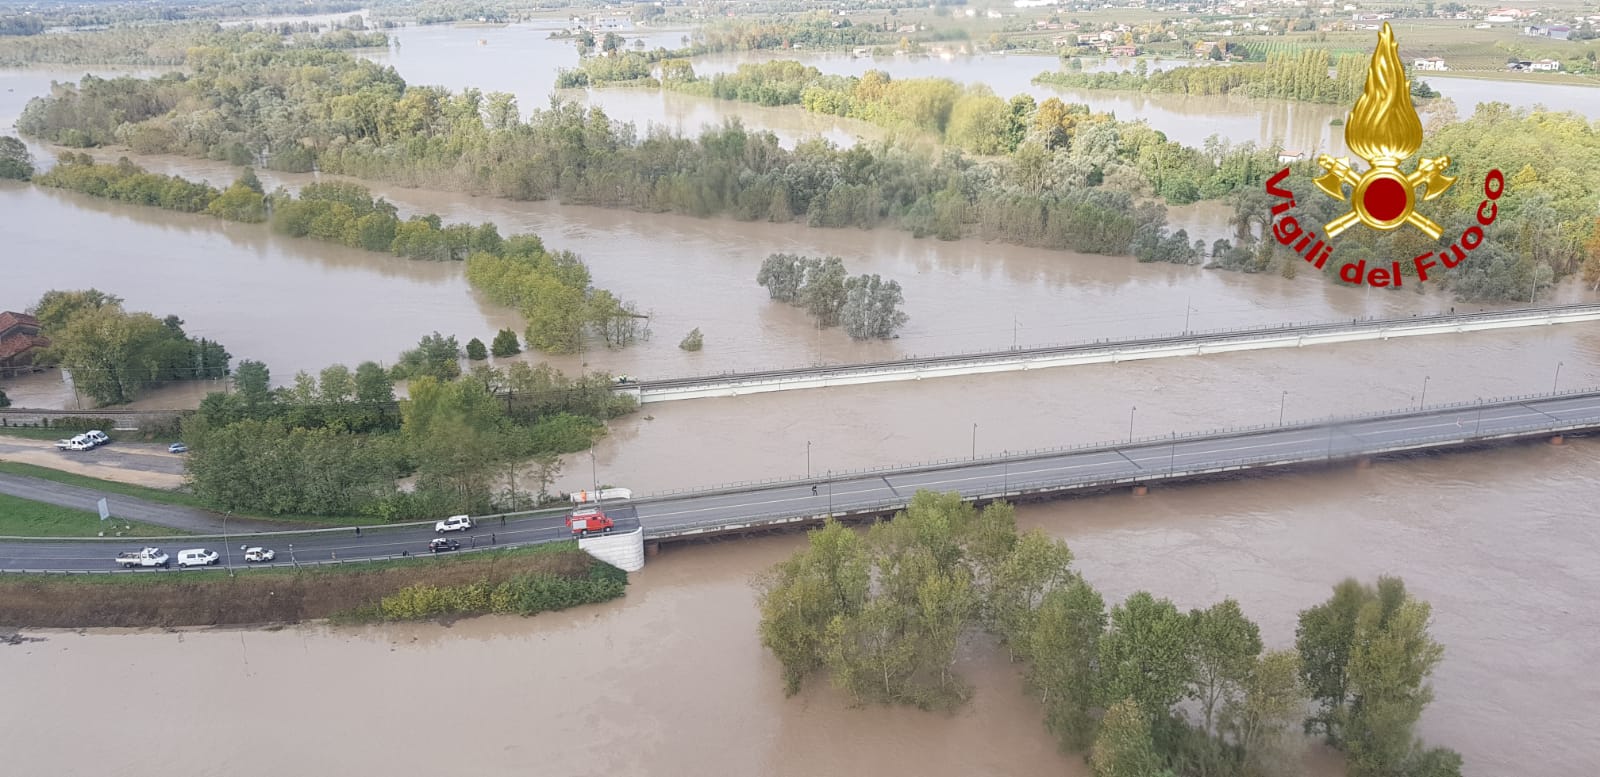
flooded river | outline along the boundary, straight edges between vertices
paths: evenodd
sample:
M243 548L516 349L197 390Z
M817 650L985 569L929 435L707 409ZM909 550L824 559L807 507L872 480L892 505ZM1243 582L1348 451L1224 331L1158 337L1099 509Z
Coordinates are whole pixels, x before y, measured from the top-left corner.
M0 683L16 703L0 705L0 726L10 737L9 761L21 772L68 775L98 772L111 760L134 777L168 771L176 754L239 775L279 774L286 762L316 771L416 775L444 773L589 775L1087 775L1081 760L1057 753L1012 667L983 639L965 644L957 669L976 687L973 702L951 716L885 708L852 709L824 682L812 682L795 699L782 697L775 660L758 645L752 576L800 546L801 538L790 535L668 549L636 575L623 601L530 619L482 618L454 624L340 629L316 626L260 631L33 633L44 640L0 648ZM1186 609L1235 595L1273 648L1291 645L1297 611L1321 600L1340 577L1398 574L1435 607L1433 633L1447 648L1419 734L1464 753L1469 776L1585 777L1600 754L1600 739L1581 722L1600 685L1590 668L1600 659L1600 623L1590 603L1600 594L1600 576L1589 562L1600 549L1600 531L1573 508L1597 498L1587 478L1600 463L1600 444L1580 441L1561 447L1543 446L1379 465L1370 470L1285 476L1051 503L1020 510L1023 528L1041 527L1073 545L1081 571L1112 600L1146 588ZM375 710L374 699L424 698L424 711L406 718ZM1315 777L1341 775L1337 759L1313 747L1303 773ZM416 742L392 745L396 724L420 732ZM128 759L154 743L167 748L149 758Z

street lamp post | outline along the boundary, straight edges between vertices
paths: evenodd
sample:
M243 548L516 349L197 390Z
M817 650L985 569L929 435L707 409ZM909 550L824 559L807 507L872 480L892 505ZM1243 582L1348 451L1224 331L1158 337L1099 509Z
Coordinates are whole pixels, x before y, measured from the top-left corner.
M1134 406L1130 408L1130 414L1128 440L1131 444L1133 438L1134 418L1134 414L1137 408Z
M1283 390L1280 402L1280 409L1279 426L1283 425L1284 415L1286 404L1287 390Z
M1008 494L1009 490L1009 474L1008 469L1009 465L1008 456L1009 452L1008 451L1003 451L1003 485L1002 496Z
M1475 437L1481 432L1482 408L1482 398L1478 396L1478 402L1477 417L1475 427Z
M808 480L811 476L811 447L812 443L808 440L806 444L806 457L807 465L806 476Z
M1171 447L1169 455L1169 475L1175 474L1175 454L1176 434L1175 429L1172 433L1172 438Z
M1555 371L1555 375L1552 386L1552 394L1556 393L1559 380L1559 375L1564 362L1558 362L1558 365Z
M827 472L828 486L828 508L829 516L833 516L832 487L831 469Z
M1192 296L1186 300L1185 324L1184 327L1184 334L1187 335L1189 331L1190 323L1190 315L1193 311L1192 304Z
M291 557L291 562L297 569L298 567L297 559L295 557L293 544L291 542L288 547Z
M1431 376L1425 376L1425 378L1421 394L1421 400L1418 405L1419 410L1425 406L1426 402L1426 392L1428 383L1431 379Z
M978 424L974 421L972 431L972 452L971 457L974 461L976 457L976 435Z
M227 568L230 576L234 575L231 565L231 542L228 535L227 526L228 518L232 516L230 510L223 515L223 525L225 541L225 555Z

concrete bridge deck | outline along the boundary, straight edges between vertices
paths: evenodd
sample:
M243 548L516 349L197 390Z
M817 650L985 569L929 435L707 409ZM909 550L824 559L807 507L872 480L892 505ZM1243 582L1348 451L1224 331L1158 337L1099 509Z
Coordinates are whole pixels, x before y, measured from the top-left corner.
M635 396L641 404L680 400L932 378L1089 364L1279 348L1541 326L1600 320L1600 304L1577 304L1497 311L1273 326L983 352L910 358L872 363L806 367L643 381L623 385L617 391Z
M1600 429L1600 388L1546 395L1526 396L1314 422L1159 437L971 460L949 461L829 475L825 477L747 484L656 495L631 501L647 544L810 523L827 516L879 516L903 508L917 490L959 491L968 500L1037 499L1112 487L1134 487L1243 471L1269 469L1582 433ZM231 535L225 542L265 546L279 550L278 565L335 563L416 555L433 535L430 523L368 528L359 536L350 529ZM188 537L165 539L32 540L0 538L0 571L108 572L115 552L154 543L171 551L189 547L222 548L223 538ZM563 510L480 518L475 531L453 535L478 549L558 541L569 537L562 522ZM293 562L283 550L294 547ZM158 574L136 569L129 574Z

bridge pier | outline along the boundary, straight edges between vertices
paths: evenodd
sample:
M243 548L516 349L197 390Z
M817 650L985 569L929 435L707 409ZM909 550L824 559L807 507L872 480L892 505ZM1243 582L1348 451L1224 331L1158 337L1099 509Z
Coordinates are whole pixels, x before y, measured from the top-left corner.
M1143 496L1147 494L1148 489L1146 485L1133 485L1131 491L1132 495L1136 497Z
M657 541L645 542L644 548L646 557L653 557L659 555L661 542Z
M1355 463L1356 468L1362 470L1371 468L1372 462L1370 457L1363 456L1357 459Z
M1564 436L1559 434L1552 436L1549 440L1549 444L1559 446L1564 444Z

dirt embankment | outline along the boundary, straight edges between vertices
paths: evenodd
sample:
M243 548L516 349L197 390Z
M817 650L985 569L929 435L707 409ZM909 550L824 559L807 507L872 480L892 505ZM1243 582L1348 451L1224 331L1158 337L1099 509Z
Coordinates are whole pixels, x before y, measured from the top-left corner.
M0 575L0 625L39 627L162 627L280 623L322 618L377 604L383 597L409 585L424 583L437 586L467 585L483 581L494 585L519 575L538 573L583 579L595 561L581 550L563 548L502 551L438 559L430 558L339 567L242 570L232 577L220 570L181 572L139 572L89 576Z

